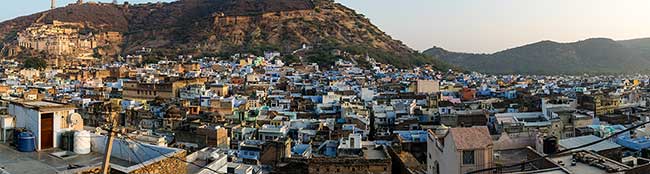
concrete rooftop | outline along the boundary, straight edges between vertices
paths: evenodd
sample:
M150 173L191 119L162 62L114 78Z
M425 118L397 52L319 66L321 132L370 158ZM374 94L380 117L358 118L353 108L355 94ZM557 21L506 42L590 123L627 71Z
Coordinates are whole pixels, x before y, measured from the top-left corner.
M100 166L104 155L97 153L92 153L85 155L79 155L63 159L50 155L50 153L63 151L59 149L52 149L39 152L20 152L11 147L6 144L0 144L0 173L4 172L12 174L40 174L53 173L87 167L96 167Z

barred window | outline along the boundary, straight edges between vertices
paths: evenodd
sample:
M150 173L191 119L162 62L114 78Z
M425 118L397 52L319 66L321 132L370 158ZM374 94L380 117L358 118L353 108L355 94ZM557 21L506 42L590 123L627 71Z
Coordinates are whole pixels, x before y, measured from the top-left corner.
M463 164L474 164L475 162L475 160L474 151L464 151L462 152L463 160Z

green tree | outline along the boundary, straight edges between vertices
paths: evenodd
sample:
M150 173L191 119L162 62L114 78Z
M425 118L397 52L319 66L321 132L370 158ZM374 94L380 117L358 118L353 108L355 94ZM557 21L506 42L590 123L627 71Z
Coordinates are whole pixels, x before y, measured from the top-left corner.
M47 67L47 63L44 59L40 58L32 57L30 57L25 59L23 64L23 68L32 69L40 69L38 70L44 69Z
M300 60L297 56L293 55L286 55L281 58L281 59L284 63L288 64L295 63L299 63L300 61Z
M154 64L159 62L160 60L161 62L161 59L157 57L151 56L147 56L149 57L145 57L142 63L143 64Z

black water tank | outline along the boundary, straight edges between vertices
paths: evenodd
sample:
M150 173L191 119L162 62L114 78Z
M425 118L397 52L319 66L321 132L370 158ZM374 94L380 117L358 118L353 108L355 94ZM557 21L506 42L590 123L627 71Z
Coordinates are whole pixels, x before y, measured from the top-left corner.
M557 152L558 152L558 140L556 137L552 136L548 137L545 137L543 141L543 150L545 154L553 154Z
M646 158L650 158L650 149L642 149L641 152L641 157Z
M73 151L74 146L74 131L66 131L61 134L61 144L60 148L64 150L71 151Z

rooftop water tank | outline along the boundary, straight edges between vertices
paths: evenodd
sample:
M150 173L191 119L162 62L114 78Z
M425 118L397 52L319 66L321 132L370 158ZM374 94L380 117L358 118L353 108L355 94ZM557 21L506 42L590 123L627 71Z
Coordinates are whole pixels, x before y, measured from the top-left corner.
M550 137L548 137L544 138L543 143L543 152L546 154L553 154L557 152L558 150L558 140L556 137L552 136Z
M31 132L22 132L18 134L18 138L17 147L18 151L25 152L33 152L35 149L35 138Z
M67 151L71 151L75 150L73 148L75 131L66 131L61 134L61 141L60 148Z
M20 133L27 131L23 128L15 128L13 132L11 145L15 147L17 147L18 142L19 138L18 138Z
M80 132L75 132L74 139L73 151L78 154L87 154L91 152L91 134L87 131L78 131Z

